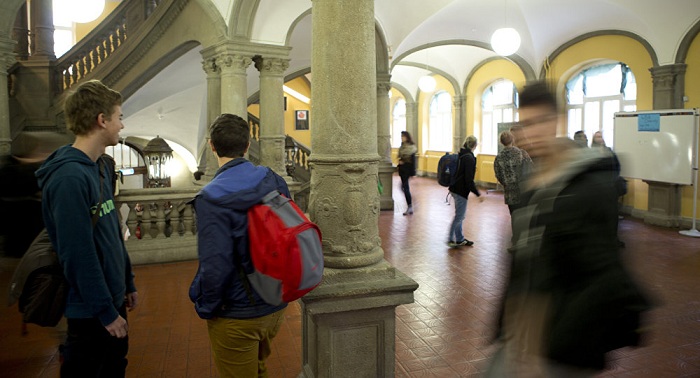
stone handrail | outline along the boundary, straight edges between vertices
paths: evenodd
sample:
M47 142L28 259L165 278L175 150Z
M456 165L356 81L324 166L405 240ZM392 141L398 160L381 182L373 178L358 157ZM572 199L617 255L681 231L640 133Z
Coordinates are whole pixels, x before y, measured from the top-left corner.
M250 127L251 139L251 145L250 145L248 157L250 161L259 166L261 160L260 157L261 153L260 144L260 120L252 114L248 113L248 122Z
M155 9L163 0L125 0L118 5L113 12L102 21L98 27L94 29L71 49L56 61L53 74L54 80L53 87L55 95L59 95L70 88L94 70L121 46L124 44L130 33L152 14Z
M130 234L127 240L145 240L192 236L196 234L196 228L194 224L194 215L192 207L188 202L195 196L200 188L196 187L187 187L185 188L158 188L131 190L122 190L116 198L117 208L121 208L125 204L128 208L128 214L126 220L126 225Z

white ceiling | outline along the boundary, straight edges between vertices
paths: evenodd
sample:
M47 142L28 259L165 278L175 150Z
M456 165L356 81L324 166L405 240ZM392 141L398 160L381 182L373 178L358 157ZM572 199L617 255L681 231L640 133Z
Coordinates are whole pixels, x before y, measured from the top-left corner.
M408 0L375 0L375 18L390 50L392 83L405 89L411 94L417 93L417 79L431 70L458 84L459 90L463 90L468 75L479 64L497 56L489 47L491 34L497 29L506 25L518 29L522 40L520 50L511 58L522 60L535 73L539 73L543 61L559 47L581 35L600 30L617 30L635 34L649 43L656 54L661 65L674 63L679 44L687 32L700 21L700 0ZM124 105L126 128L123 135L152 136L158 134L183 146L195 154L201 145L205 119L206 78L201 65L201 56L197 48L178 59L133 95ZM292 47L287 75L309 70L311 62L311 0L259 0L252 26L251 41ZM228 25L237 0L198 0L202 2L211 1ZM252 64L248 71L248 95L258 92L258 74Z

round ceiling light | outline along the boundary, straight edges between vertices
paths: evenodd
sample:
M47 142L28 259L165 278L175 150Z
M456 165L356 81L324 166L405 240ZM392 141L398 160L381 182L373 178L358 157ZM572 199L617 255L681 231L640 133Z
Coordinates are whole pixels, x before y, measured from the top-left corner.
M435 78L429 75L428 75L421 77L418 81L418 86L421 91L426 92L432 92L436 87L436 83L437 85Z
M66 16L70 18L72 22L79 23L87 23L95 20L104 12L105 4L105 0L53 0L54 14L58 13Z
M495 31L491 39L491 45L494 51L498 54L502 56L508 56L514 54L518 49L520 45L521 41L519 34L515 29L511 28L502 28Z

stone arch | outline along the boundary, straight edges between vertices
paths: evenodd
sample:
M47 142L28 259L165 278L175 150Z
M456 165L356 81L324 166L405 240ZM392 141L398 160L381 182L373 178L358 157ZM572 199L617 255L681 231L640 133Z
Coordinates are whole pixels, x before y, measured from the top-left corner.
M245 40L249 40L252 32L253 22L259 6L260 0L236 0L228 23L230 32L229 35L234 38L241 38ZM201 1L210 3L210 0L199 0Z
M619 30L599 30L581 35L566 42L553 51L547 58L547 62L552 62L563 52L567 49L580 42L590 38L602 36L622 36L627 37L639 43L647 51L652 62L652 67L656 67L659 66L658 56L650 43L638 35L627 31ZM546 67L547 63L545 62L541 68L539 78L543 80L546 76Z
M694 25L693 25L689 31L685 35L681 41L676 54L675 63L679 64L681 63L685 63L687 56L688 52L693 41L700 33L700 20Z
M12 34L12 31L17 14L20 8L27 0L5 0L0 3L0 38L11 38Z

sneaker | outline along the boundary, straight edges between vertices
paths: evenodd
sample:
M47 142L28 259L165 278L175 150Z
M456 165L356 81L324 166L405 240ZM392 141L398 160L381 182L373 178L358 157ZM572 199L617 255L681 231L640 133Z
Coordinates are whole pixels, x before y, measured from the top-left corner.
M405 212L403 214L404 216L413 214L413 208L410 204Z
M456 243L460 246L472 246L474 243L475 242L465 239L458 243Z
M454 241L448 241L447 243L448 247L453 248L457 247L459 244Z

